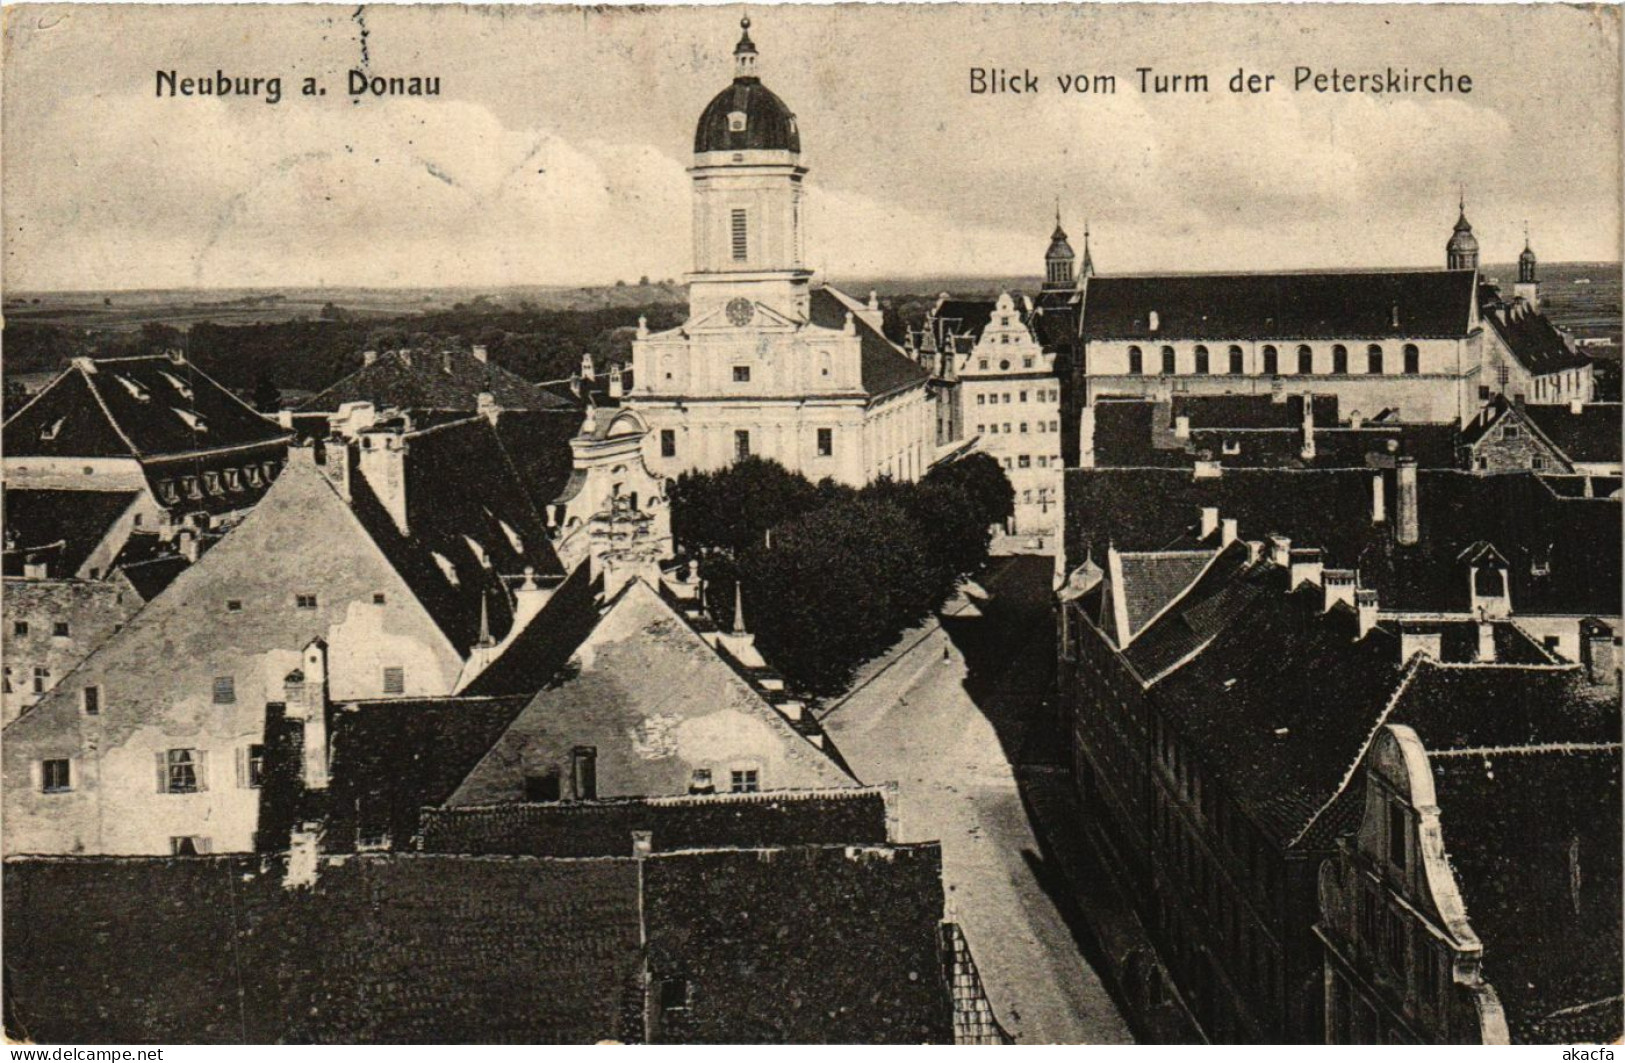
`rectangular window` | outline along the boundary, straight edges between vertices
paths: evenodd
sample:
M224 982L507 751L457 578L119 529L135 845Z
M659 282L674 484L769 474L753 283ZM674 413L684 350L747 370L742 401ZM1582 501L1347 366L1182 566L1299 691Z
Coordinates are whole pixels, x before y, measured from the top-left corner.
M240 788L261 788L264 783L264 744L251 744L238 750L238 784Z
M378 605L385 605L387 602L387 597L385 593L381 592L376 592L372 598L373 604Z
M20 620L13 623L13 632L15 636L21 637L29 635L29 622Z
M750 434L748 430L735 430L734 436L735 459L742 460L749 457L751 453Z
M576 800L595 800L597 796L596 777L596 747L588 746L577 746L572 751L572 773L573 795Z
M1026 468L1030 467L1030 456L1024 454L1019 456L1018 461L1018 468Z
M242 609L242 601L239 599L228 599L225 604L226 611L230 613L240 612Z
M219 705L232 704L236 702L233 676L220 676L213 679L213 703Z
M60 793L72 790L71 763L69 759L61 758L59 759L47 759L41 762L41 790L46 793Z
M207 791L206 751L187 748L178 748L156 753L159 792L174 794L189 794Z
M524 778L524 792L526 802L558 802L561 798L561 782L559 768L551 767L539 774L527 773Z
M695 794L710 794L715 792L711 769L697 768L692 770L688 793Z
M661 429L660 434L660 453L662 457L669 458L676 457L677 447L675 429Z
M985 405L986 396L983 394L978 394L976 398L976 405Z
M391 694L404 694L404 668L400 666L390 666L383 669L383 691L386 695Z
M732 259L737 262L747 261L748 253L747 212L743 209L734 209L731 213L731 227Z
M41 666L35 666L33 672L33 688L35 694L44 694L49 684L50 672L48 668Z
M296 607L300 609L313 610L318 607L318 597L314 594L298 594L296 597Z
M1025 391L1020 391L1019 394L1018 401L1023 403L1027 402L1028 398L1028 393Z
M750 793L759 792L759 777L757 769L731 770L731 791L735 793Z
M817 433L817 454L821 457L828 457L833 455L833 430L829 428L818 428Z
M749 366L734 366L732 369L732 377L734 382L739 383L749 382L751 379L751 370Z
M70 637L70 627L69 622L59 621L54 623L53 628L53 636L64 638Z
M90 685L82 689L82 707L85 715L99 715L100 709L100 692L98 686Z

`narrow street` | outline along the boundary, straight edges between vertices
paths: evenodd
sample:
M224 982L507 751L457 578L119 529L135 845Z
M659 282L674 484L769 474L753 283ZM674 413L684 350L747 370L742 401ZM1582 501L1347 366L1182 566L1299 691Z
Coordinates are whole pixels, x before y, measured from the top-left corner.
M909 632L891 657L865 674L851 697L830 707L825 726L860 778L868 782L895 780L900 785L901 841L941 840L950 917L962 924L999 1021L1018 1043L1128 1043L1133 1039L1104 986L1089 966L1047 884L1058 877L1045 868L1018 791L1014 767L1048 686L1054 640L1042 609L1048 592L1049 559L997 559L983 584L996 600L1014 599L1025 608L988 610L992 616L952 618Z

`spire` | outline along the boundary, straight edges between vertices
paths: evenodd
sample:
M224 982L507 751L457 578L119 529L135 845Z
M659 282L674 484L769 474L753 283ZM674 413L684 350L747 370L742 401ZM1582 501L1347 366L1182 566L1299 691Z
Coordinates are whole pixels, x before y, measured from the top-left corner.
M482 647L488 647L493 645L488 618L488 605L486 596L482 590L480 602L480 618L479 633L476 645Z
M736 79L757 77L756 64L758 53L756 46L749 36L751 21L747 15L740 20L742 32L741 37L734 51L735 61L735 75Z
M1083 257L1081 271L1081 276L1086 278L1094 276L1094 266L1090 249L1090 230L1088 218L1085 222L1084 234Z
M735 587L735 602L732 633L736 635L749 634L744 619L742 597L742 582L736 578Z

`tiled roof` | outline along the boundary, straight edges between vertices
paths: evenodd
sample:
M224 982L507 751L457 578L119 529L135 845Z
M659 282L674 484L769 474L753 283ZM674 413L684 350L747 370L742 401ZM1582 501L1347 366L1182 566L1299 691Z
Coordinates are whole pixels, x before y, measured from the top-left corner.
M570 479L573 469L573 454L570 443L582 426L582 416L579 410L569 408L555 411L503 411L496 421L496 434L515 471L538 511L545 514L545 507L559 496Z
M1590 685L1579 668L1529 668L1426 664L1420 668L1394 706L1389 721L1413 726L1429 750L1548 745L1566 743L1619 743L1622 734L1617 696L1609 686Z
M467 696L535 695L560 672L599 619L598 596L602 588L602 580L593 580L590 564L579 564L553 592L541 610L510 645L461 692Z
M160 458L166 456L285 442L290 434L257 412L188 361L163 355L96 360L80 359L5 423L3 441L8 457L43 456Z
M1094 277L1086 289L1082 328L1084 340L1315 339L1371 339L1415 337L1464 337L1468 334L1474 294L1472 271L1420 271L1412 272L1191 275L1128 277ZM1148 319L1155 312L1159 326L1152 331Z
M1445 851L1460 887L1468 919L1483 944L1483 975L1500 997L1513 1043L1610 1043L1621 1037L1621 755L1617 746L1609 750L1430 756Z
M482 608L491 638L500 641L511 628L513 613L509 592L529 565L541 577L564 575L539 513L491 423L476 415L459 422L405 435L407 447L405 492L409 534L403 535L362 475L351 476L352 507L364 526L459 652L466 654L479 636Z
M1515 612L1620 616L1621 522L1618 500L1560 498L1531 473L1477 475L1462 471L1423 469L1418 475L1419 545L1401 547L1392 539L1397 499L1393 470L1315 470L1225 469L1221 477L1197 479L1184 469L1096 469L1066 470L1067 557L1074 564L1089 550L1101 558L1109 541L1124 550L1162 549L1192 528L1201 506L1218 507L1221 517L1238 519L1240 537L1261 540L1273 531L1290 537L1296 545L1324 549L1328 566L1360 569L1362 585L1378 589L1383 609L1465 612L1470 604L1464 554L1477 543L1491 543L1508 562ZM1371 520L1372 479L1382 476L1388 519L1375 525Z
M4 574L21 575L25 558L45 561L49 577L72 578L95 548L106 538L115 523L140 496L135 492L32 489L5 489L3 496L5 539Z
M330 773L327 848L341 852L353 848L358 838L387 837L394 848L406 848L417 831L421 810L444 803L522 710L526 697L449 697L443 698L364 701L346 704L332 713L330 727Z
M930 378L928 372L905 354L853 309L861 304L831 287L827 286L812 290L809 303L809 316L812 323L825 328L843 328L849 312L861 341L861 382L864 392L872 398L924 383Z
M1568 406L1530 405L1522 406L1521 411L1572 463L1620 463L1622 459L1622 432L1621 403L1594 403L1583 406L1579 413L1572 412Z
M309 399L300 408L304 411L336 411L346 402L371 402L379 409L476 411L479 393L490 393L501 408L512 410L568 409L569 404L537 385L497 365L479 359L466 350L440 352L420 351L394 351L381 353L371 365L367 365Z
M1163 610L1192 585L1214 559L1212 550L1172 552L1126 553L1119 555L1122 582L1114 588L1114 595L1122 600L1127 620L1127 638L1132 640Z
M633 831L649 831L653 852L709 848L762 848L812 844L882 844L888 842L886 798L877 788L670 797L427 809L423 815L423 851L567 857L630 856Z
M1537 376L1564 370L1580 368L1590 364L1591 359L1570 346L1546 316L1527 308L1495 306L1486 309L1484 317L1524 369Z
M943 301L931 311L931 321L938 348L947 348L950 336L967 336L973 343L977 341L990 320L996 304L995 300L979 300L949 299Z
M1225 627L1242 614L1261 591L1258 581L1245 578L1250 568L1246 544L1235 543L1223 550L1200 576L1164 614L1130 646L1125 656L1143 681L1154 682L1207 645Z
M1187 416L1192 429L1300 429L1303 422L1304 394L1290 394L1277 401L1270 395L1175 395L1172 400L1171 417ZM1311 395L1313 419L1316 426L1330 426L1338 423L1339 403L1337 395Z

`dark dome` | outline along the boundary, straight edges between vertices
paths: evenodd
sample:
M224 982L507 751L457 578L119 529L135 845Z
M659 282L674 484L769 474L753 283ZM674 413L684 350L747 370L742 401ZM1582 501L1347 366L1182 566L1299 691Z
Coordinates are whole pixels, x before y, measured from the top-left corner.
M739 77L712 100L700 117L695 134L695 153L719 151L779 150L800 154L800 143L795 118L787 106L755 77ZM737 112L745 114L744 130L731 131L729 115Z
M1073 250L1069 244L1067 235L1058 223L1052 235L1052 242L1046 254L1046 260L1072 260L1075 256Z

